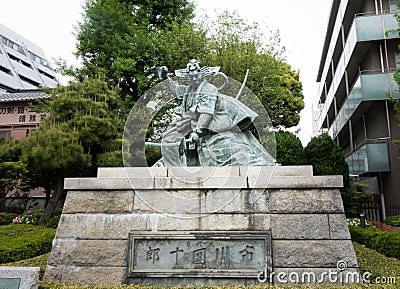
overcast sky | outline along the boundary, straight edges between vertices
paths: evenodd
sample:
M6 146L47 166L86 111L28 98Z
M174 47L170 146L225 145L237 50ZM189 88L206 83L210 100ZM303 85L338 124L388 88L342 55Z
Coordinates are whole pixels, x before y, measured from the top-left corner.
M282 43L286 48L287 62L296 70L300 70L300 78L303 84L303 92L305 96L306 107L301 114L300 131L299 136L305 146L308 142L311 134L311 107L318 102L316 77L329 14L332 0L288 0L284 1L268 0L196 0L199 11L204 11L211 16L219 14L226 9L233 11L235 10L245 19L252 22L257 21L269 30L279 30ZM77 64L73 54L75 47L74 27L81 18L83 0L1 0L0 13L0 23L34 43L43 49L45 54L49 60L63 58L70 64Z

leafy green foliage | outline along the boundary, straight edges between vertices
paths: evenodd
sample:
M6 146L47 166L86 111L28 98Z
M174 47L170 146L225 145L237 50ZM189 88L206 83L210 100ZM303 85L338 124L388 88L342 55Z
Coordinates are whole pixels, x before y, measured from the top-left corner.
M221 71L238 81L242 81L247 69L250 71L247 84L250 90L260 99L272 121L274 127L288 128L297 125L300 119L299 113L304 107L304 97L302 93L302 85L299 79L299 73L292 70L289 64L285 63L283 55L285 49L280 46L280 38L278 33L273 34L269 39L265 36L257 23L249 24L235 13L230 13L226 11L219 15L217 21L211 25L210 32L209 53L204 60L200 58L206 64L210 66L221 66Z
M55 233L55 229L38 226L19 224L21 225L14 225L0 226L0 234L2 237L0 240L0 263L5 263L22 260L41 255L50 251Z
M349 181L349 187L341 191L341 194L345 209L346 215L349 217L358 217L362 211L360 207L360 203L372 197L372 194L369 189L368 185L361 183L356 179L350 176Z
M247 85L259 98L265 107L275 127L290 127L299 124L299 113L304 107L302 88L298 72L293 71L283 58L284 48L280 46L280 35L276 32L268 38L263 34L257 23L249 24L235 13L223 12L215 22L205 17L197 23L191 21L193 14L193 6L188 0L172 0L161 2L110 0L87 1L83 20L77 27L77 55L82 57L84 67L74 74L82 79L86 76L93 77L104 76L110 87L118 86L122 89L121 94L124 101L123 110L126 116L132 103L158 82L154 67L165 65L172 71L186 66L189 59L198 58L203 66L221 66L221 71L233 78L241 81L247 69L251 69ZM63 65L64 71L69 70Z
M377 251L383 254L388 257L392 257L400 259L400 231L383 232L374 227L368 227L364 229L354 226L349 225L349 228L351 235L353 241L357 242Z
M304 165L305 163L304 153L304 149L300 140L296 135L288 131L279 130L275 133L277 149L277 162L282 165Z
M390 258L356 242L353 242L353 246L357 256L357 260L360 267L361 275L368 271L372 274L368 280L376 284L377 278L387 277L385 278L391 277L396 279L396 283L392 285L388 284L376 285L377 286L372 285L367 288L394 288L398 287L398 283L400 279L400 259ZM383 287L377 287L379 286L385 286Z
M347 217L356 217L359 213L359 203L361 199L368 197L370 193L367 186L359 183L355 180L350 178L348 165L345 160L343 151L333 140L328 134L322 134L322 135L312 138L304 150L305 156L307 163L313 166L314 174L317 175L342 175L343 177L344 186L341 192L344 206Z
M177 48L177 44L164 48L166 40L176 40L191 51L190 44L181 40L180 35L187 35L187 31L192 32L192 29L187 30L186 24L193 15L194 6L189 0L182 0L150 1L144 0L96 0L86 2L84 9L83 20L77 27L77 55L83 59L83 69L77 72L82 78L87 75L91 77L104 76L111 87L117 86L121 87L123 96L133 96L131 100L135 101L148 89L154 84L152 66L157 65L166 53L172 53L164 49ZM174 52L175 55L187 52L183 47ZM131 107L132 102L125 105Z
M386 224L396 227L400 227L400 215L396 216L391 216L386 218L385 221Z
M4 264L0 264L0 266L7 266L26 267L40 267L39 279L41 280L44 274L47 264L47 260L50 254L51 253L47 253L42 255L28 259L8 263Z
M16 215L16 214L6 212L2 212L1 214L0 212L0 226L3 225L7 225L11 224Z
M316 175L342 175L344 179L344 184L345 190L349 185L349 172L348 165L345 160L343 151L333 140L328 134L324 134L312 138L304 150L306 159L309 164L313 165L314 173Z
M26 165L20 162L0 162L0 212L4 212L6 205L6 200L7 194L18 195L29 190L29 187L27 181L27 176L26 178L27 172Z

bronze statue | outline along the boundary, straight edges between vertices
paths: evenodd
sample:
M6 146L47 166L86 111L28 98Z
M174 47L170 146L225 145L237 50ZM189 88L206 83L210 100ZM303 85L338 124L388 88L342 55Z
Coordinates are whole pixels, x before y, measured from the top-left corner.
M227 81L227 77L219 71L219 67L201 67L198 60L192 59L187 65L185 69L176 70L175 75L183 80L187 80L189 85L178 84L170 78L166 67L159 68L159 75L166 77L169 88L173 94L177 97L179 105L175 111L179 118L171 123L168 130L163 135L161 144L162 158L154 166L236 166L245 165L256 166L275 165L276 163L274 159L257 140L250 131L254 121L258 115L238 100L241 90L236 98L222 94L216 86L206 80L204 76L211 76L222 75Z

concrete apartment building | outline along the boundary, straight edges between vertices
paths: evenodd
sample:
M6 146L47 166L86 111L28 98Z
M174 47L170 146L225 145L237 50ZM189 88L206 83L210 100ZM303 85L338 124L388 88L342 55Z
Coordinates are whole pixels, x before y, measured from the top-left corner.
M317 78L319 85L318 95L319 101L318 105L319 111L313 125L318 129L319 133L326 132L344 149L345 155L351 174L360 176L361 180L370 185L370 189L375 193L376 201L380 208L380 220L390 215L400 214L400 146L393 143L394 139L400 139L400 132L399 121L395 119L393 104L388 99L389 94L396 98L400 97L399 88L393 78L394 73L399 67L400 55L399 51L400 37L395 33L385 33L391 29L400 27L393 14L399 11L397 4L400 0L333 0Z
M1 24L0 25L0 138L6 138L11 137L20 138L24 137L32 131L46 114L37 114L31 109L30 104L50 97L37 88L42 87L46 87L53 88L57 86L57 82L56 73L52 70L46 57L42 49L28 40Z

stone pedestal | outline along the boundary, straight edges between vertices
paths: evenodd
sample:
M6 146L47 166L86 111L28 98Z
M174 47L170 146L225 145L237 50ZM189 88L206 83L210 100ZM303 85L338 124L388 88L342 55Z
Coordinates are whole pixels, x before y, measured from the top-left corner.
M313 176L312 166L276 167L127 168L99 168L97 178L65 179L65 188L68 192L44 279L64 283L95 284L117 284L130 283L153 284L259 284L267 274L267 281L275 283L349 283L358 282L358 267L346 221L339 189L343 185L341 176ZM205 253L198 253L200 249Z

